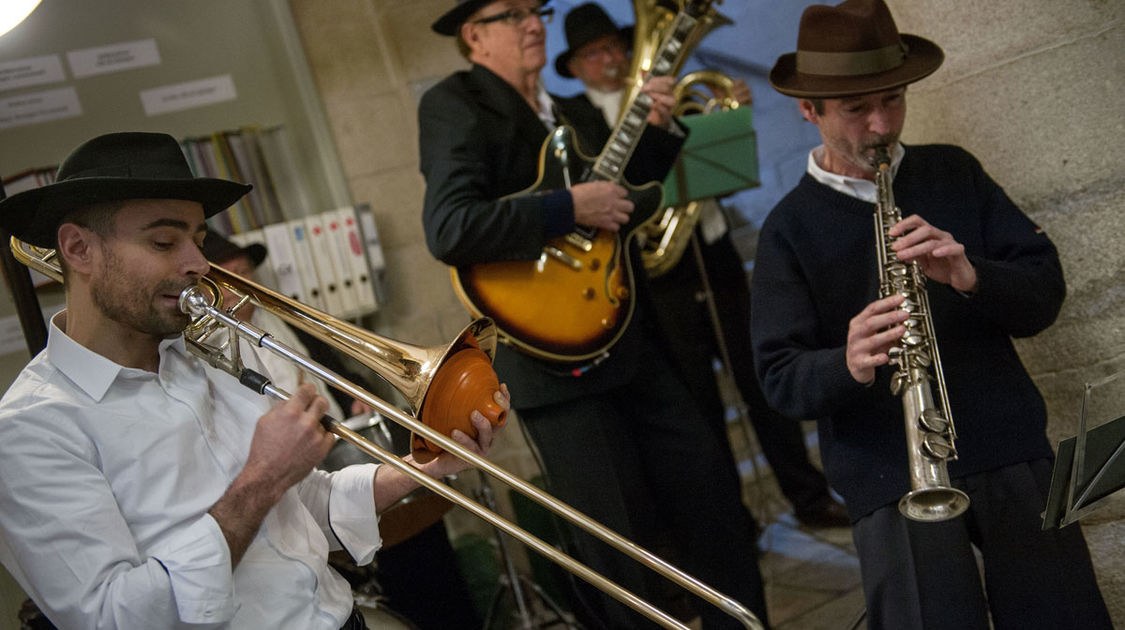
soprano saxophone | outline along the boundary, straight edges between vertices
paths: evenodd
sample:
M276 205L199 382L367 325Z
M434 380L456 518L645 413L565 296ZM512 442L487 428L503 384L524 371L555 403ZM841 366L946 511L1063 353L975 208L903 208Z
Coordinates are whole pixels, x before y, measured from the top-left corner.
M955 444L956 434L950 410L925 283L926 279L917 260L907 263L899 260L892 247L894 240L887 231L903 218L893 196L888 148L880 147L875 154L877 199L874 217L880 298L899 293L905 298L900 308L910 314L904 325L907 332L889 351L890 364L897 367L891 383L891 392L902 399L912 489L899 500L899 511L910 520L930 522L943 521L958 516L968 508L970 500L965 493L951 486L946 463L957 458ZM931 379L937 394L936 402L931 389Z

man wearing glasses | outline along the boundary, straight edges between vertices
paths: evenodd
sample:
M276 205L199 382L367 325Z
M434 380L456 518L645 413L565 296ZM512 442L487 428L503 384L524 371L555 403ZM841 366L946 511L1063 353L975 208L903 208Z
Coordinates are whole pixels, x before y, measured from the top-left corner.
M690 574L740 602L764 620L765 606L755 552L754 523L741 503L739 477L729 449L706 424L687 389L667 360L641 272L637 274L636 308L631 323L607 354L580 364L545 362L501 343L494 367L512 391L512 403L542 465L552 494L624 536L654 550ZM456 38L459 50L473 66L448 77L424 94L419 107L420 163L427 183L423 219L430 253L450 266L538 259L547 241L573 232L578 225L616 231L628 221L633 205L622 186L606 181L576 183L569 187L505 200L537 182L539 152L550 131L562 124L573 126L584 154L598 154L610 135L604 127L590 125L543 89L539 75L546 62L544 25L553 12L534 0L461 0L431 26L436 33ZM625 177L634 184L663 180L683 143L683 132L670 116L672 77L652 79L645 88L653 103L646 128ZM580 561L655 604L658 579L644 567L584 533L574 533L568 543ZM590 588L574 610L589 627L640 628L648 623L624 606ZM705 628L739 627L736 621L711 605L696 606ZM635 245L630 247L634 270L642 270Z

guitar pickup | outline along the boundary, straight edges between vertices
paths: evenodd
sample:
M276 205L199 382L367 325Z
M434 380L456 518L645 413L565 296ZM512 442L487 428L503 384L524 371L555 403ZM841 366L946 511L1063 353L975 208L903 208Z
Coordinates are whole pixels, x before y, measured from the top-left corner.
M547 257L551 257L576 271L582 270L583 265L581 261L557 248L552 246L545 246L539 261L540 268L546 261Z
M572 232L566 235L565 239L567 243L587 253L593 249L593 241L577 233Z

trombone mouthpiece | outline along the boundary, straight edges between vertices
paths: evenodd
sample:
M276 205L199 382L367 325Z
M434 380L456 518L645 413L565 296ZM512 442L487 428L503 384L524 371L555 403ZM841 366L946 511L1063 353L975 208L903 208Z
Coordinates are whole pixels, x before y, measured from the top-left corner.
M181 311L193 317L197 317L205 312L206 307L211 306L211 301L203 294L198 285L193 285L184 289L179 296L178 304Z

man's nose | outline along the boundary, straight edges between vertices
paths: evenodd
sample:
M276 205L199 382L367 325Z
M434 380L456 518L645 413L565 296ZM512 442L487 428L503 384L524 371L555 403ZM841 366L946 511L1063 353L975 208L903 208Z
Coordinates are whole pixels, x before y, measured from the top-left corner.
M209 270L210 264L199 248L193 244L185 248L185 258L182 264L182 268L185 275L191 275L200 277L206 274Z
M870 115L868 121L869 130L873 133L881 135L887 134L891 129L891 114L886 108L875 108Z

